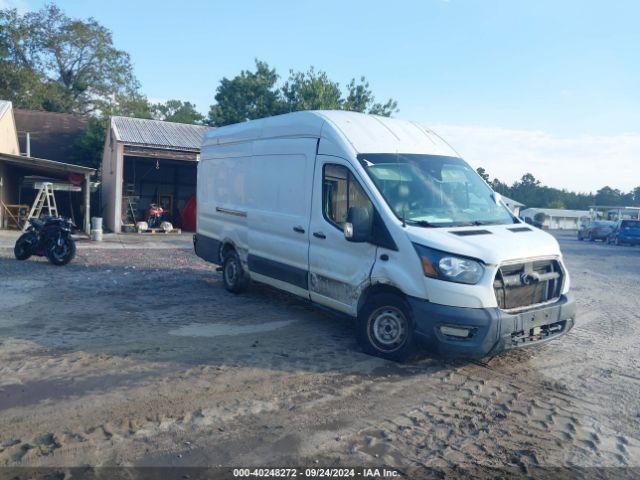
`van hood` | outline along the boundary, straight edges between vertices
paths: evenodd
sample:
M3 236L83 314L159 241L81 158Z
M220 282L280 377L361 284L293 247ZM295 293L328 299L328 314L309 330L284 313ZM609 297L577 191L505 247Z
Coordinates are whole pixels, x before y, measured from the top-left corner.
M537 228L524 224L510 224L506 225L475 226L471 227L429 228L407 225L406 231L409 238L412 242L449 253L476 258L489 265L499 265L505 262L531 258L542 257L561 256L559 244L553 236Z

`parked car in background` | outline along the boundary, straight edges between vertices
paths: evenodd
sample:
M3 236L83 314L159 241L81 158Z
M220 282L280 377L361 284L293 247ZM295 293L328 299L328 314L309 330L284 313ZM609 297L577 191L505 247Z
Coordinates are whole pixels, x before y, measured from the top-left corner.
M613 230L616 222L608 221L591 221L581 225L577 233L578 240L583 240L587 239L591 241L599 240L606 241Z
M640 244L640 220L620 220L615 223L613 230L609 235L607 239L609 243L617 245L625 244L634 245Z

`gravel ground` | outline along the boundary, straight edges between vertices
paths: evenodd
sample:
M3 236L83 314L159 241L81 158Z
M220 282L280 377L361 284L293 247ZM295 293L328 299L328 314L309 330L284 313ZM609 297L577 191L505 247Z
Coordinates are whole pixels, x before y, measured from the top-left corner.
M381 465L442 475L474 466L508 468L519 474L532 474L539 467L640 467L640 311L638 300L640 249L579 242L567 234L559 234L579 306L579 321L571 333L545 346L515 351L480 362L446 361L427 357L408 365L397 365L361 354L355 342L350 321L315 309L293 297L255 283L248 293L236 297L223 290L218 273L186 249L79 249L77 259L67 267L56 269L40 258L17 263L8 248L0 250L0 465L55 466L144 466ZM634 477L632 470L612 469L616 476Z

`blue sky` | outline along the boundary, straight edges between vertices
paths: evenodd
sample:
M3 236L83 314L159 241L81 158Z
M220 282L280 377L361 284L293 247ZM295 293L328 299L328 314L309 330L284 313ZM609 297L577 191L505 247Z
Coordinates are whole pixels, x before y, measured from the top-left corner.
M320 68L344 85L354 76L366 75L380 101L393 96L399 103L398 117L419 121L443 133L472 163L485 165L494 176L511 181L530 170L549 184L585 190L599 188L604 182L626 190L640 184L640 1L417 0L413 1L233 1L61 0L57 2L71 17L94 17L113 31L116 45L130 53L145 94L156 100L176 98L192 101L206 114L219 80L251 67L255 57L266 61L285 77L290 69ZM0 5L15 4L24 9L39 8L44 2L37 0L0 0Z

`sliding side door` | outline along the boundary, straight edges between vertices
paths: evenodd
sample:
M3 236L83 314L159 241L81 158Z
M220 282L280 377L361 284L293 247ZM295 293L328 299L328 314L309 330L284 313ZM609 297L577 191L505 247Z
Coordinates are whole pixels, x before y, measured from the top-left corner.
M311 206L311 196L317 139L311 138L297 138L295 139L274 139L254 141L250 167L251 171L247 193L251 206L248 213L248 264L252 278L304 297L308 298L309 223Z

